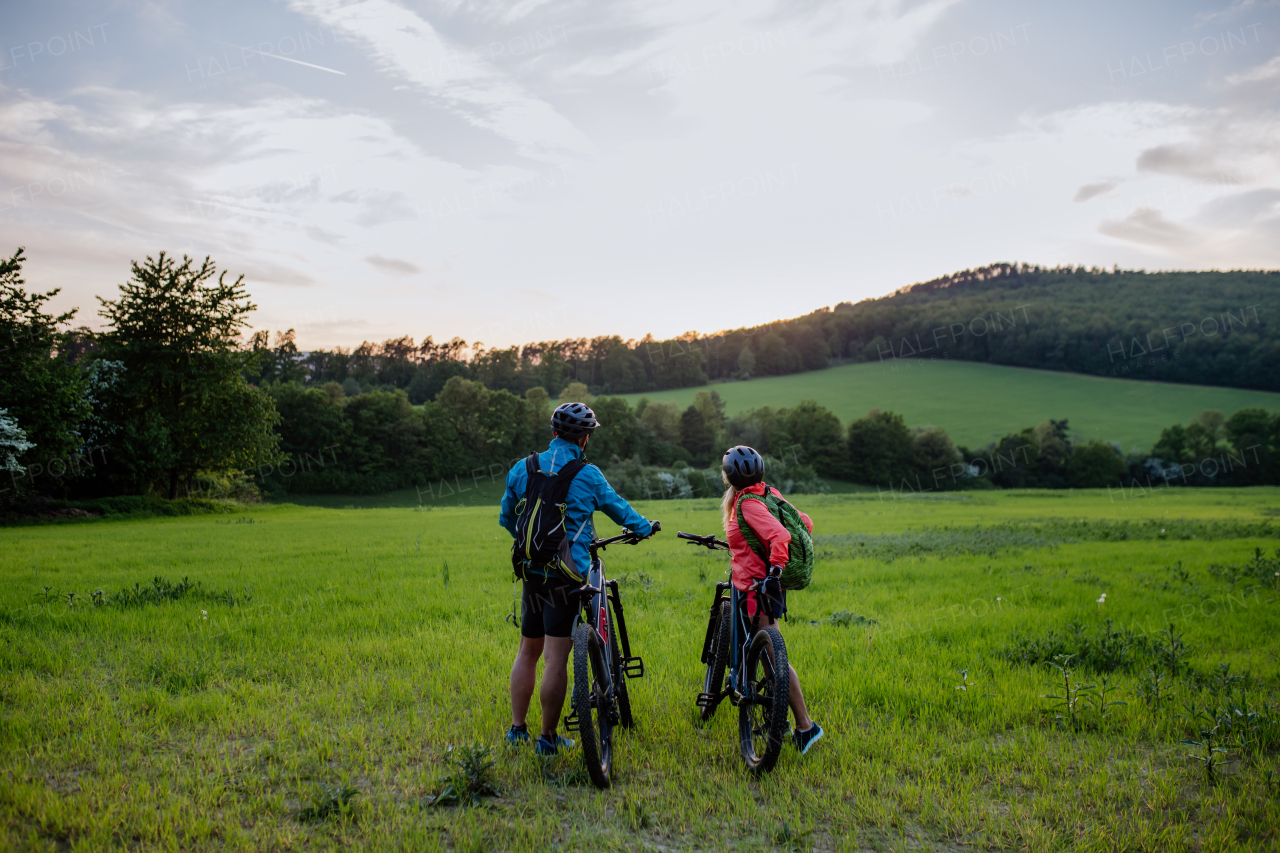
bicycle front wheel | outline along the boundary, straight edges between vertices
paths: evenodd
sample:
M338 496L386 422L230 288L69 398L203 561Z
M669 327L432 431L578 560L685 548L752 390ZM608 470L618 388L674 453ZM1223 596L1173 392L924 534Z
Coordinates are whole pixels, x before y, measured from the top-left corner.
M706 665L703 688L703 695L718 696L723 688L724 676L728 661L731 641L731 607L728 599L721 602L716 618L717 622L713 636L710 661ZM706 700L701 709L701 719L708 722L715 713L720 700Z
M604 651L597 634L590 625L582 624L574 632L574 675L573 702L578 721L578 732L582 747L585 766L593 784L602 789L610 786L612 751L612 699L608 690L609 681Z
M612 609L608 615L608 626L612 656L610 663L612 669L619 716L619 723L623 728L630 729L635 726L630 703L626 676L622 666L622 659Z
M774 767L780 753L786 728L789 703L789 667L785 644L777 627L766 627L756 632L749 643L742 671L744 699L739 703L741 752L748 769L758 775L768 772Z

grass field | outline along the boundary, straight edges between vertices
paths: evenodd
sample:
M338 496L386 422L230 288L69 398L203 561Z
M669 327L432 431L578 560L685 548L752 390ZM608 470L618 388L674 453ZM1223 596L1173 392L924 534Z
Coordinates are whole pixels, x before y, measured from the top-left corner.
M1214 565L1243 565L1256 548L1276 549L1277 489L1201 491L961 493L883 502L874 495L800 496L815 521L820 559L814 586L791 597L792 615L782 629L812 709L829 734L803 759L788 747L774 773L758 782L744 775L736 748L736 715L728 705L703 729L694 708L705 610L726 562L677 543L675 530L714 531L718 517L712 501L641 504L667 528L655 540L606 553L610 573L622 581L631 634L648 672L630 685L639 729L619 734L615 788L602 792L585 785L576 749L549 762L497 746L509 720L505 683L518 637L505 618L513 603L506 538L491 507L356 510L264 505L217 515L0 528L0 850L560 849L1083 850L1265 850L1280 844L1275 698L1280 688L1280 604L1274 582L1225 577ZM1051 670L1003 658L1015 635L1064 637L1074 619L1093 637L1108 618L1135 643L1158 642L1170 623L1191 651L1163 684L1177 696L1150 706L1137 695L1148 662L1161 671L1158 654L1110 674L1107 716L1081 705L1078 726L1055 723ZM1183 705L1220 707L1240 691L1261 711L1244 747L1224 741L1231 762L1211 781L1180 740L1196 734ZM448 746L493 744L498 795L475 807L432 807ZM204 588L172 602L93 605L92 591L147 586L154 576L199 581Z
M1052 419L1069 419L1072 430L1082 438L1121 442L1123 449L1149 450L1165 426L1183 423L1205 409L1217 409L1228 415L1243 407L1261 407L1280 411L1280 394L1227 388L1159 383L957 361L887 360L883 362L847 365L793 375L707 385L721 395L730 414L761 406L788 407L804 399L813 399L835 412L845 424L875 408L902 413L910 426L930 424L944 428L957 444L980 448L1008 433ZM642 395L657 401L675 401L682 409L690 404L698 388L625 395L634 404Z

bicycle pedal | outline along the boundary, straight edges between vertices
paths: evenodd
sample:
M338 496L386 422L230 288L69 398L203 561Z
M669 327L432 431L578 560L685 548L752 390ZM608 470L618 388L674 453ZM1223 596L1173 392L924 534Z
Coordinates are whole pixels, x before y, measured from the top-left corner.
M579 731L579 718L575 709L564 721L565 727L568 731L575 732Z
M717 694L699 693L696 702L697 706L702 708L713 707L718 704L721 697Z
M622 670L626 677L631 678L639 678L644 676L644 665L641 656L633 656L622 659Z

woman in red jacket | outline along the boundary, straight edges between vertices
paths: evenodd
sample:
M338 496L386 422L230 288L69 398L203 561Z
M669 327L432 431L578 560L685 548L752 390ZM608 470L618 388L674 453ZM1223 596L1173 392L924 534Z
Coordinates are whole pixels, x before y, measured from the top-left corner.
M759 613L758 627L776 626L776 618L786 612L786 596L779 579L781 568L787 561L791 536L781 522L771 514L762 501L741 499L744 492L765 496L767 488L780 499L782 494L763 483L764 462L759 453L750 447L736 445L726 453L722 462L723 474L727 487L722 504L726 537L730 546L732 565L731 582L741 592L746 592L748 616L754 617ZM794 744L803 755L823 735L823 731L809 715L795 668L790 668L789 702L795 719ZM768 552L768 563L749 546L737 520L739 509L755 537ZM757 601L758 593L748 591L754 582L766 577L765 591L769 602ZM801 512L806 527L812 532L812 520Z

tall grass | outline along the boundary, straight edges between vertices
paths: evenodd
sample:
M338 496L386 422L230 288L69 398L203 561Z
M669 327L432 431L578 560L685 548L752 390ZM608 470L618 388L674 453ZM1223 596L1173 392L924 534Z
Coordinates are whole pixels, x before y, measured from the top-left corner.
M621 579L634 652L645 657L646 677L629 685L638 728L617 735L616 787L599 793L586 782L576 750L548 762L500 744L509 719L506 690L518 633L512 624L508 543L492 508L352 510L268 506L244 510L254 524L225 524L206 516L0 529L0 848L375 849L725 848L767 849L1269 849L1280 843L1274 723L1280 680L1280 601L1247 567L1277 546L1263 522L1280 489L1180 491L1176 504L1153 499L1120 505L1106 493L1011 493L900 501L855 495L812 496L801 501L820 534L887 543L939 531L1040 530L1127 519L1132 530L1174 516L1195 527L1196 537L1054 535L1053 541L1001 541L999 547L864 555L851 545L822 557L811 588L791 596L783 631L812 712L829 734L803 759L788 748L772 775L756 782L742 772L730 705L703 728L695 706L707 604L728 563L668 536L605 554L611 573ZM85 596L157 578L188 578L191 590L236 590L230 598L161 595L139 606L95 608ZM715 531L715 502L691 500L640 505L667 530ZM1063 674L1019 645L1057 637L1077 691L1070 724L1060 723ZM529 728L541 725L535 701Z

